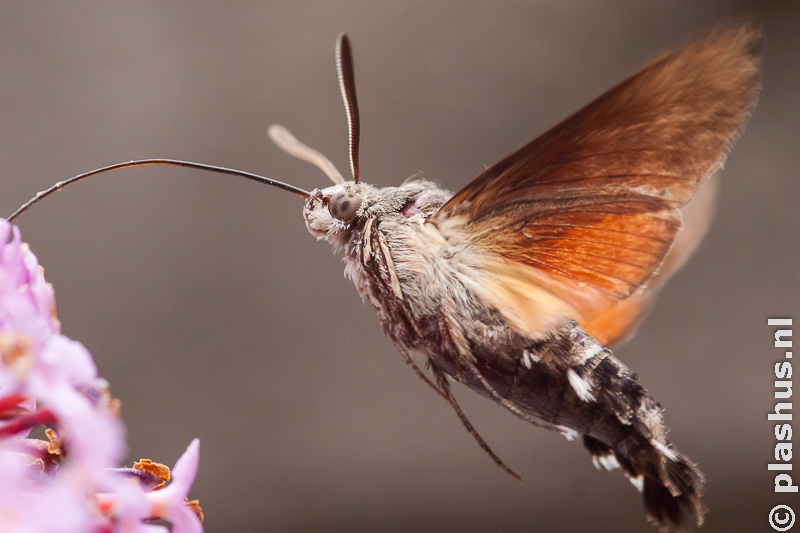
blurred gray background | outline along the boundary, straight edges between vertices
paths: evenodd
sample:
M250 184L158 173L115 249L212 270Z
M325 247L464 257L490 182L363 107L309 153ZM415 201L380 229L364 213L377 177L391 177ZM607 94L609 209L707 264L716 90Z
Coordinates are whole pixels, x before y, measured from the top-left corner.
M773 347L766 317L790 315L800 324L798 139L800 4L796 2L674 1L542 2L141 2L122 4L103 2L3 3L0 7L0 172L0 212L4 217L38 190L74 174L132 158L173 157L245 169L311 188L328 184L322 173L272 147L265 132L270 123L282 123L346 171L346 126L335 77L333 50L336 34L347 29L353 43L362 117L362 178L380 185L397 184L419 170L455 191L489 165L591 99L677 40L734 17L764 23L767 41L762 100L726 165L717 219L703 246L668 286L635 340L617 351L664 406L676 445L698 462L708 475L706 532L767 531L766 513L777 503L800 504L800 497L775 499L766 466L772 455L773 363L783 356ZM580 445L526 424L464 388L457 391L467 413L492 447L528 481L520 485L496 467L469 437L448 407L411 373L342 273L342 263L305 231L299 198L242 180L164 167L127 170L78 184L41 204L18 221L54 286L64 333L86 344L123 405L132 461L143 456L172 464L193 437L202 439L200 472L192 493L204 505L207 531L647 531L639 495L619 473L597 472Z

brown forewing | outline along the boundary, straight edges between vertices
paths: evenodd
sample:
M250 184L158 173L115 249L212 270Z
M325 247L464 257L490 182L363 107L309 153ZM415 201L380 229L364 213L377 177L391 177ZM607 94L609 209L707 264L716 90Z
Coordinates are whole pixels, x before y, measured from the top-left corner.
M693 196L702 180L720 167L733 140L744 124L756 97L759 80L760 30L746 25L717 30L702 39L664 55L548 131L486 170L450 199L429 222L439 225L446 219L459 216L473 246L511 263L536 269L561 287L588 287L608 303L631 296L648 282L664 259L680 227L680 208Z

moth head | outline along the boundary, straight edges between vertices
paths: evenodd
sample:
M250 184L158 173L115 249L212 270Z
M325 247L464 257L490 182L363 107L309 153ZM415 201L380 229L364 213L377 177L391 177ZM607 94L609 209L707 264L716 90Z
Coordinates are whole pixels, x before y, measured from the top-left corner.
M434 183L423 179L409 180L399 187L386 187L380 188L364 183L347 182L322 189L314 189L309 195L304 208L304 218L308 231L319 239L325 239L335 246L340 246L355 238L359 238L361 231L369 218L377 220L384 229L419 224L438 210L451 194Z

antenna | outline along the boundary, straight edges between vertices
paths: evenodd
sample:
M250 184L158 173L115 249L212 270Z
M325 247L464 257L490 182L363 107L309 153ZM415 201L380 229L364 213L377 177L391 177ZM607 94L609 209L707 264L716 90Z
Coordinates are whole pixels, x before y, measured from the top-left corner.
M347 117L349 137L349 153L351 172L356 183L359 181L359 154L360 132L360 123L356 92L352 54L349 40L346 34L342 33L338 36L336 47L336 62L340 89L344 103Z
M268 133L272 141L280 148L291 155L312 164L316 166L321 170L337 185L344 183L344 179L341 174L332 162L320 152L304 144L297 139L284 127L278 124L273 124L268 128Z

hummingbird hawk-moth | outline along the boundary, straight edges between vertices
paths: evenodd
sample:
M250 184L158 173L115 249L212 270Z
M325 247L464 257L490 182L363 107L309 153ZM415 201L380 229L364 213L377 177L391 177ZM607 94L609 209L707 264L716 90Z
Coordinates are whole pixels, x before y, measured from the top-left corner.
M691 460L677 451L669 440L659 404L639 383L636 375L606 347L632 333L663 281L678 268L699 242L709 221L709 199L692 198L719 169L754 105L759 84L760 31L747 25L713 30L708 36L661 56L551 129L488 168L454 195L427 179L411 178L396 187L375 187L359 180L359 117L349 39L341 34L336 45L337 70L348 119L351 179L346 181L326 157L299 142L281 126L271 126L269 135L283 149L322 168L334 185L310 191L249 173L194 163L161 159L133 161L99 169L57 184L22 206L10 220L47 195L74 181L112 169L150 164L182 165L242 176L282 188L304 198L303 218L310 233L344 254L345 271L364 300L375 308L385 331L417 374L452 407L469 432L500 467L519 478L487 445L458 406L450 382L459 381L532 424L561 432L570 440L581 436L597 467L620 468L642 494L648 519L661 529L703 524L703 474ZM421 366L408 352L421 356Z

